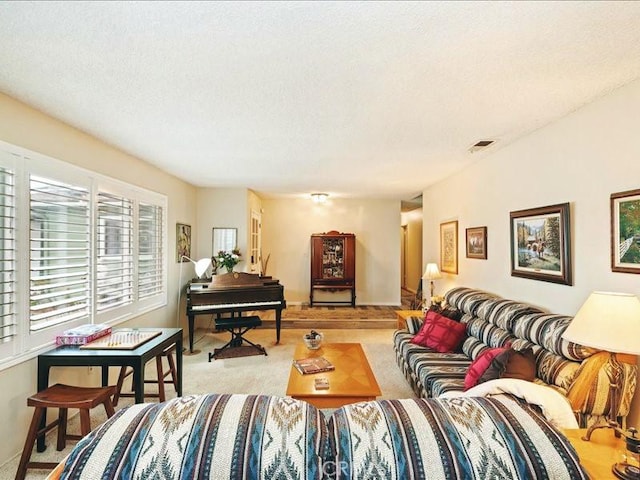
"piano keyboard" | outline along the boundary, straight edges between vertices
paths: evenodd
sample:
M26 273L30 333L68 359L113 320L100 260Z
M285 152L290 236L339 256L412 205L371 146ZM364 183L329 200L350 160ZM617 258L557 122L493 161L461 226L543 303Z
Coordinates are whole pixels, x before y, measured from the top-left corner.
M259 307L280 305L283 302L277 301L267 301L263 302L256 302L234 303L215 304L209 305L194 305L190 307L192 311L212 310L221 309L238 308L255 307Z

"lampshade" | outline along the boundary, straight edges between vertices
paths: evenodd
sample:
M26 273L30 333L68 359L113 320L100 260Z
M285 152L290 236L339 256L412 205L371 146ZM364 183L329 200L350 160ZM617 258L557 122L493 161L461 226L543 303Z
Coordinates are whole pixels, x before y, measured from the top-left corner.
M198 278L202 277L207 270L211 264L211 258L203 258L196 261L186 256L182 257L194 263L195 267L195 272Z
M575 343L611 352L635 355L640 355L640 300L636 295L620 293L604 292L593 292L578 311L569 326L563 334L563 338Z
M311 194L312 200L316 203L323 203L327 200L329 195L326 193L313 193Z
M426 268L422 278L425 279L432 280L441 278L441 276L440 272L436 263L427 263Z

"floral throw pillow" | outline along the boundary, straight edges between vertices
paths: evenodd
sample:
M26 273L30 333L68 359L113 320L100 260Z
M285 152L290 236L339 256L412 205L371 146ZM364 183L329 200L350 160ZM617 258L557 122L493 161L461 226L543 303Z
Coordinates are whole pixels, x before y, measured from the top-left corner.
M454 351L464 339L466 335L466 325L447 318L433 311L428 311L423 325L418 333L412 338L411 342L426 347L430 348L440 353L449 353Z

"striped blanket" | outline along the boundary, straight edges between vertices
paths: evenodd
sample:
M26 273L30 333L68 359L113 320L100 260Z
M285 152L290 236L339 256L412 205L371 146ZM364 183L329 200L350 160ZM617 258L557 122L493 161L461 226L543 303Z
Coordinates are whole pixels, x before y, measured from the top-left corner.
M303 401L261 395L209 394L178 398L159 404L137 404L123 409L81 441L49 478L74 479L264 479L292 480L359 479L365 480L444 479L535 479L578 480L587 478L570 443L535 410L507 395L484 398L382 400L345 406L335 411L327 423L321 411Z
M60 479L141 479L230 479L269 478L306 480L322 478L321 470L327 444L326 426L322 412L305 402L284 398L251 395L210 394L180 397L163 403L139 404L120 410L110 419L78 443L67 458Z

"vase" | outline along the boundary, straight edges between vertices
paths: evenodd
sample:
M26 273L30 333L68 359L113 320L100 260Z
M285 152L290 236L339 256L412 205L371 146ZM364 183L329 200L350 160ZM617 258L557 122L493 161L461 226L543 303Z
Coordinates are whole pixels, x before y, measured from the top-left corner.
M226 266L227 273L232 273L233 271L234 266Z

